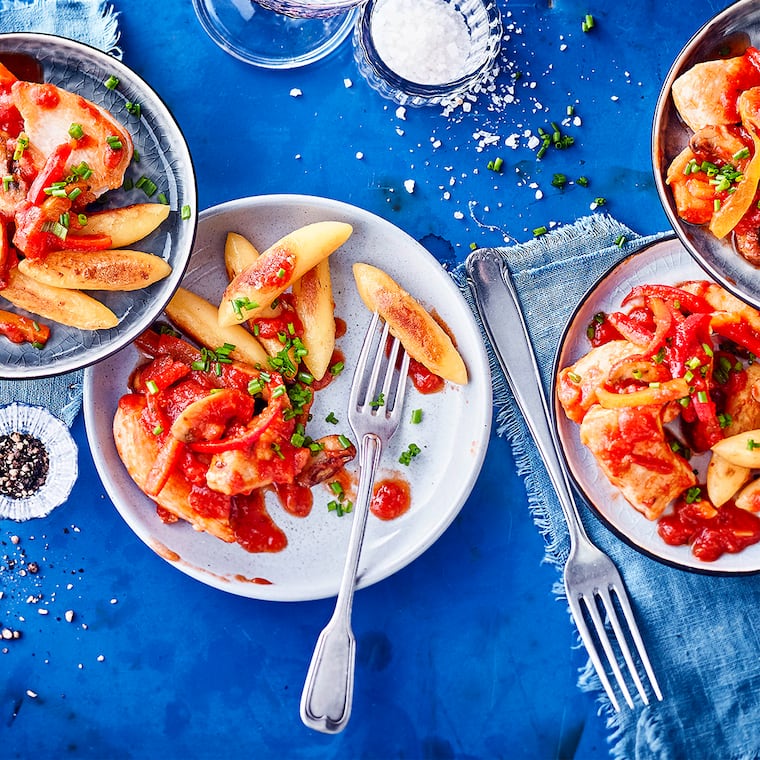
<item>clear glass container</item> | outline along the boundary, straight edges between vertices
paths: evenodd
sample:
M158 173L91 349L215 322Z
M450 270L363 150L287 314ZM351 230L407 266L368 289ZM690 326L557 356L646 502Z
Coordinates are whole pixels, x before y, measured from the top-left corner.
M474 93L494 71L500 51L503 31L501 17L496 0L369 0L359 9L359 16L354 32L354 56L360 72L372 87L385 97L402 105L417 106L454 104L469 93Z
M194 9L203 28L215 43L229 54L244 62L263 68L284 69L300 67L320 60L335 50L351 34L357 15L356 7L363 0L255 0L193 0Z

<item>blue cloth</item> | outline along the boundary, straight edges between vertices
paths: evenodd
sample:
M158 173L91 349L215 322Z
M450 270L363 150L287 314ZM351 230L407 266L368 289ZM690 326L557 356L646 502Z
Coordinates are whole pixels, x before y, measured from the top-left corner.
M580 500L583 520L593 541L611 556L623 575L648 652L664 695L664 701L644 706L637 695L635 709L615 713L590 664L580 673L579 686L598 693L599 710L606 719L612 756L619 759L656 760L748 760L760 757L760 626L754 617L760 606L760 584L756 576L728 577L707 576L669 567L639 553L614 536ZM608 216L597 214L560 228L540 238L501 250L515 284L538 360L547 397L551 398L551 367L564 324L588 288L616 262L664 236L641 237ZM569 543L563 515L542 462L496 361L491 357L498 433L509 437L520 474L524 476L533 517L545 539L547 559L561 569L568 555ZM461 267L452 274L472 306ZM622 248L614 243L621 233L628 241ZM559 597L565 594L559 579L554 590Z
M117 19L118 15L111 4L96 0L0 0L0 32L38 32L57 35L80 41L121 59L121 51L118 46L119 36ZM67 425L71 425L81 408L82 396L82 372L78 371L50 378L21 381L11 380L0 380L0 406L16 401L44 406L64 421Z

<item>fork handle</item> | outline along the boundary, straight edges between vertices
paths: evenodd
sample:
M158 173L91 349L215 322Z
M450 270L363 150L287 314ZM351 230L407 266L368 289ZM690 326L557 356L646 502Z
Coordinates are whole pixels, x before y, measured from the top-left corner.
M359 443L359 479L349 546L335 608L332 616L318 638L306 678L300 705L300 714L303 723L310 728L331 734L340 732L348 722L352 706L356 644L350 621L362 543L365 532L375 474L383 445L377 435L370 433L364 435Z

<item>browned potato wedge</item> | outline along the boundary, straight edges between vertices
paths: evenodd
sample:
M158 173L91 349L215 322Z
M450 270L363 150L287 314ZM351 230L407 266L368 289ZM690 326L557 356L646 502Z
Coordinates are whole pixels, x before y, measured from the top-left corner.
M76 251L58 251L49 253L44 259L35 260L25 259L19 262L19 270L35 281L60 288L87 290L128 291L144 288L162 279L171 273L171 266L157 255L122 249L86 252Z
M26 276L16 268L11 271L8 286L0 292L3 297L16 306L44 318L69 326L85 330L108 329L118 325L118 319L114 313L104 305L90 296L77 290L58 288L41 283Z
M87 215L87 223L79 234L104 234L110 236L112 248L121 248L132 244L144 238L152 232L168 217L170 210L169 205L161 203L143 203L91 213ZM70 232L71 237L75 238L78 232Z
M715 444L712 448L712 452L717 454L727 461L737 466L752 469L760 468L760 430L750 430L726 438Z
M745 486L741 490L736 497L735 504L738 508L753 512L760 512L760 477L751 481Z
M250 241L238 233L230 232L227 236L225 244L225 266L228 278L231 281L260 257L260 253ZM261 317L272 317L278 314L278 310L268 307L256 316Z
M328 258L321 261L294 283L292 289L295 310L303 326L302 341L308 352L303 360L309 371L317 380L321 380L327 370L335 348L335 324L332 285Z
M466 367L462 358L447 334L431 315L407 292L400 287L390 276L376 267L362 263L354 263L353 271L359 293L367 308L378 313L389 325L391 333L400 339L410 356L425 366L430 372L458 384L466 384L468 380Z
M275 299L321 260L326 258L348 239L352 232L351 225L343 222L325 221L309 224L286 235L261 254L259 258L237 276L224 292L219 309L219 320L222 325L236 324L255 317L271 304Z
M218 324L218 310L216 306L195 293L180 287L165 308L165 312L171 321L183 332L205 347L215 350L226 343L236 347L230 354L231 358L254 365L260 364L266 366L268 355L262 346L250 332L240 325L232 325L223 327Z
M228 280L232 280L246 268L252 264L260 256L260 252L256 248L248 239L238 233L230 232L226 237L224 254L225 264Z
M749 480L751 471L747 468L733 464L714 452L713 453L707 467L706 481L709 500L716 507L720 507L734 497L742 486Z

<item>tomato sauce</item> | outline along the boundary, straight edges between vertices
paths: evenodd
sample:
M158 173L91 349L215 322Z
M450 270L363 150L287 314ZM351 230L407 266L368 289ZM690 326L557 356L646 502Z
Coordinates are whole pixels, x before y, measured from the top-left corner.
M725 553L735 553L760 541L760 518L755 514L737 507L730 503L716 509L704 501L689 503L681 497L676 503L673 514L663 516L658 523L658 534L670 546L691 545L691 551L698 559L708 562L715 561Z
M236 495L232 500L229 519L237 542L245 549L250 552L268 552L272 553L282 551L287 545L287 539L284 533L274 522L267 512L262 491L257 490L248 495Z
M445 385L444 380L431 372L419 362L414 359L410 359L409 374L413 384L417 391L422 394L427 395L442 391Z
M283 283L288 282L295 267L295 257L289 249L285 247L272 249L265 255L260 257L248 268L242 276L243 281L258 289L275 289Z
M396 519L408 511L411 505L410 485L400 478L390 478L377 481L374 487L369 510L378 518L385 521Z

